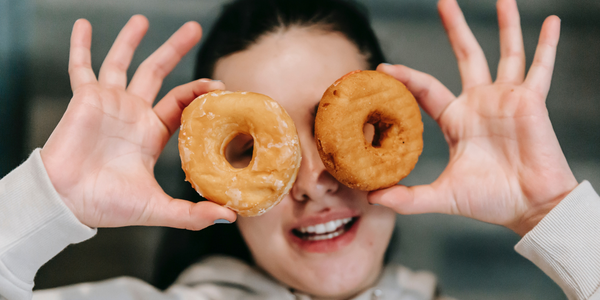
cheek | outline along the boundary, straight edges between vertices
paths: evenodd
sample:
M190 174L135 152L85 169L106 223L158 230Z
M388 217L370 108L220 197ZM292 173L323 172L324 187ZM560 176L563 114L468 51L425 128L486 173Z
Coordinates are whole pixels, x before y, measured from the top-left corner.
M376 252L385 252L388 246L392 234L395 227L395 222L396 214L392 210L379 206L375 206L370 209L363 219L362 229L364 229L365 243Z
M269 255L268 253L275 250L273 249L283 242L283 223L287 202L290 201L288 195L281 202L266 213L257 217L238 217L238 226L243 237L255 258L259 259L262 256Z

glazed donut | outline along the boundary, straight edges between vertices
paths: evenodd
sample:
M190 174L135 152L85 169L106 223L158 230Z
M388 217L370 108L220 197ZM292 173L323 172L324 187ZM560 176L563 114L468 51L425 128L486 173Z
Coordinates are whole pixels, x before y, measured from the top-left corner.
M403 84L387 74L375 71L354 71L342 77L327 89L319 104L315 121L315 138L319 154L326 168L338 181L354 189L369 191L393 186L410 173L416 164L423 147L422 133L423 129L419 107L414 97ZM368 122L375 127L375 134L372 142L368 143L362 130Z
M300 144L295 126L291 118L279 104L265 95L248 92L213 91L196 98L182 113L181 125L178 142L180 155L186 179L199 194L205 198L236 211L240 216L256 216L262 214L281 201L291 188L297 175L301 159ZM254 145L251 162L246 167L239 169L232 166L224 156L227 145L239 134L246 134L252 136Z

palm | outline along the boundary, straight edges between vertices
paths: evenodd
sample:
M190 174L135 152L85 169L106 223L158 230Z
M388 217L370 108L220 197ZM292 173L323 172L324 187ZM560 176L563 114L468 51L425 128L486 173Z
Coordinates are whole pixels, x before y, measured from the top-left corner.
M199 39L199 26L193 24L182 27L177 33L141 65L127 87L125 70L147 26L145 18L135 16L124 28L111 49L101 69L97 81L90 66L89 44L91 37L89 25L84 22L75 25L71 48L70 69L73 97L65 114L42 151L42 159L55 188L68 206L84 224L94 227L106 227L132 225L159 225L197 229L204 228L217 218L235 219L235 215L230 211L211 203L196 204L171 198L163 192L153 175L153 169L157 159L169 138L179 125L181 110L198 95L214 88L222 88L222 84L208 81L190 83L172 90L153 109L152 104L164 77Z
M436 183L452 197L450 201L452 213L477 218L484 221L499 224L508 224L532 205L536 204L536 198L547 198L543 194L544 190L535 186L546 183L539 174L547 174L544 165L550 155L560 159L560 153L551 153L552 149L546 146L548 140L541 140L535 135L546 135L541 132L548 128L549 120L542 100L529 90L509 85L474 88L457 99L444 113L439 120L443 131L449 142L451 156L448 168L442 174ZM521 185L525 181L529 185Z
M78 210L85 214L87 219L97 219L96 224L87 224L91 226L100 226L100 221L119 224L119 218L126 222L137 223L143 218L145 202L161 190L153 175L154 164L169 137L169 133L148 104L144 100L123 91L107 91L96 85L87 85L74 92L74 99L81 94L86 95L80 103L74 102L74 109L83 111L82 116L90 126L86 126L81 138L68 139L63 147L74 150L67 158L72 162L70 166L73 170L60 170L66 174L75 174L77 169L83 167L91 171L78 181L73 192L80 194L71 196L83 199ZM81 149L82 145L88 149ZM104 186L111 187L99 189Z
M421 105L438 123L449 145L450 153L449 163L443 173L432 184L407 188L400 186L371 194L371 201L380 202L393 208L400 213L414 213L437 212L462 215L483 221L506 226L523 235L568 192L575 187L576 182L566 162L552 128L545 105L545 99L549 88L559 28L555 18L549 18L544 25L535 59L527 78L524 77L524 55L516 4L512 0L499 1L499 17L501 36L501 59L496 82L492 82L483 53L467 26L456 3L451 0L441 0L440 13L458 59L463 83L463 93L457 98L440 83L430 76L402 66L380 66L381 70L389 73L405 83L416 96Z

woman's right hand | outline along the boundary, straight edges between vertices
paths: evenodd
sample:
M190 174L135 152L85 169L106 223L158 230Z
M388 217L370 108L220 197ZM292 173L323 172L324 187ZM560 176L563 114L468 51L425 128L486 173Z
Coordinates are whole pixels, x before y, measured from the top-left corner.
M97 79L91 67L91 24L86 20L79 20L75 23L71 38L69 69L73 97L64 115L41 151L41 156L50 179L59 195L80 221L90 227L115 227L133 225L164 226L199 230L213 224L216 219L226 219L232 222L237 218L234 212L209 201L195 203L170 197L160 187L153 174L155 164L166 143L179 126L182 110L196 97L211 90L225 88L221 82L202 79L174 88L154 107L151 107L164 79L182 58L200 39L201 29L198 23L187 22L159 48L141 64L128 85L126 72L136 48L147 30L148 22L145 17L137 15L131 18L121 31L103 63Z

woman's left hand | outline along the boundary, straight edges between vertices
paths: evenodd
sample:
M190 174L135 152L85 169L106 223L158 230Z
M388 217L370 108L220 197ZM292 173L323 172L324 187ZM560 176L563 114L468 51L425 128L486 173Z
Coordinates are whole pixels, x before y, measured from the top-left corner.
M528 232L578 184L566 161L552 127L545 104L550 85L558 40L560 33L560 19L555 16L548 17L543 24L533 64L525 77L525 59L519 14L515 0L499 0L497 4L500 31L501 53L496 82L492 81L484 53L470 30L458 5L455 0L441 0L438 4L441 17L457 59L463 85L463 92L457 98L442 84L431 76L403 66L380 65L378 70L389 74L407 85L421 106L439 125L449 145L450 153L449 163L441 175L432 184L409 187L399 185L369 194L369 201L387 206L402 214L435 213L456 214L495 224L506 226L522 236Z

